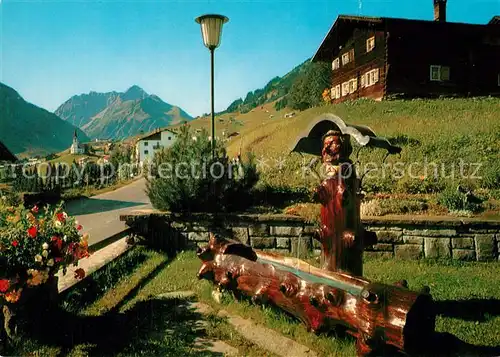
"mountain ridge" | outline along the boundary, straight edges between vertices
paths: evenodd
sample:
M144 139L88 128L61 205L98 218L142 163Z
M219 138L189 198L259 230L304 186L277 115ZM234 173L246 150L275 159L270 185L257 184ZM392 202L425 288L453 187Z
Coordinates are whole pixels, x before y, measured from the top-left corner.
M179 107L165 102L155 94L149 94L137 85L133 85L124 92L109 92L103 93L93 92L72 97L61 105L55 112L63 119L75 124L92 138L122 139L163 127L176 124L193 119L189 114Z
M64 121L55 114L26 101L16 90L0 82L0 139L13 153L18 154L28 153L32 154L47 154L61 151L69 148L72 142L74 130L76 129L79 137L82 142L89 141L89 137L85 133L68 122Z

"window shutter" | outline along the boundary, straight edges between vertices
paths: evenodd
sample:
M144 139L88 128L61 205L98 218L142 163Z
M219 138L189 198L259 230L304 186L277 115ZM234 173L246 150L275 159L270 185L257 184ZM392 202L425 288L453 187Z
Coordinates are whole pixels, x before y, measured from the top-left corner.
M441 80L444 81L449 81L450 79L450 67L444 66L442 67L441 68Z
M379 70L378 67L375 71L374 69L374 83L377 83L379 80Z
M365 74L361 75L361 87L364 88L365 86Z

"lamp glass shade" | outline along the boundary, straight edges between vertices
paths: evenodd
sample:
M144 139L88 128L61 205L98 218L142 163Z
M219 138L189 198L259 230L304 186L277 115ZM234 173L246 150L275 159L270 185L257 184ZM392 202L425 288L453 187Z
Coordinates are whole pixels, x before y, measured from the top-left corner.
M227 17L220 15L205 15L198 17L195 21L200 24L204 44L207 48L212 49L219 47L221 38L222 28L225 23L229 21Z

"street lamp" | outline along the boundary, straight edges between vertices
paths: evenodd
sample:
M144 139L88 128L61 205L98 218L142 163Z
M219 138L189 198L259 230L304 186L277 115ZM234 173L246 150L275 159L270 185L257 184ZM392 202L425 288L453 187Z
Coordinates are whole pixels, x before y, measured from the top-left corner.
M218 46L219 48L223 25L230 20L226 17L221 15L210 14L206 15L202 15L194 20L200 25L204 44L210 51L211 57L211 113L212 135L212 157L215 158L215 122L214 99L214 51Z

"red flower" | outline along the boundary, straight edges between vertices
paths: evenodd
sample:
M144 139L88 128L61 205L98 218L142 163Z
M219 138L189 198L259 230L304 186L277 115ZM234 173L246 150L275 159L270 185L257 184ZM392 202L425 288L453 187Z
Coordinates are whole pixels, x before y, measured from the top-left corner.
M60 257L57 257L54 259L56 263L58 263L62 261L64 259Z
M19 241L16 240L12 241L12 245L13 247L17 247L19 243L17 242Z
M36 226L31 226L33 227L29 228L27 232L28 234L31 238L35 238L37 234L38 230Z
M56 216L57 220L61 222L65 222L65 218L63 213L57 213Z
M54 235L51 239L52 242L54 247L56 247L58 251L61 251L63 242L59 237L55 236Z
M80 231L81 230L83 229L83 226L79 224L76 226L76 229Z
M10 285L10 284L9 280L3 279L1 279L0 282L0 292L5 293L9 289Z
M80 280L84 278L85 276L85 271L81 268L79 268L75 270L74 275L75 279L80 279Z
M36 214L40 211L39 210L38 206L35 205L32 209L31 211Z

